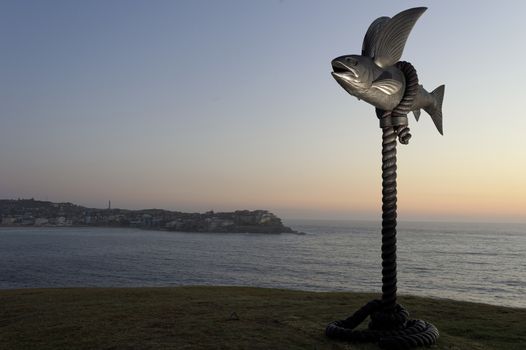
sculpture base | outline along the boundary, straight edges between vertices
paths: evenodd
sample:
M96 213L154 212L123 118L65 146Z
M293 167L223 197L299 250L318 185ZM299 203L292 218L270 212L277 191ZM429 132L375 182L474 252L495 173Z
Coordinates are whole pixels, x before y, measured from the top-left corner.
M437 342L439 333L436 327L430 323L422 320L408 320L409 314L401 305L397 304L393 310L389 311L382 310L382 302L379 300L373 300L364 306L347 319L333 322L328 325L326 329L326 335L331 338L345 341L358 342L377 342L382 349L406 349L414 347L431 345ZM370 315L371 320L367 329L363 330L354 330Z

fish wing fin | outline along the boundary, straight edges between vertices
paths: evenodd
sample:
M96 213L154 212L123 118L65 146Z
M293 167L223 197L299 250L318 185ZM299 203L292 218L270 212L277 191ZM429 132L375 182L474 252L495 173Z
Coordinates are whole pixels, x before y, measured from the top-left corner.
M385 24L389 21L390 17L383 16L385 17L380 17L373 21L369 27L365 35L362 46L362 55L364 56L373 57L375 50L375 45L378 41L378 36Z
M366 46L375 48L372 56L376 64L382 67L392 66L393 65L400 60L408 37L413 27L418 19L427 8L425 7L418 7L406 10L399 13L381 25L379 33L370 36L374 38L375 42ZM378 19L373 22L373 24L378 21Z
M416 120L418 121L420 117L421 113L421 110L419 109L415 110L414 109L413 113L415 117Z
M445 85L441 85L431 92L431 94L434 98L434 103L429 106L423 108L431 117L437 129L442 136L443 134L442 108L445 89Z
M398 81L393 79L388 78L386 79L378 79L373 82L370 88L374 88L379 90L389 95L395 94L397 92L402 88L402 83Z

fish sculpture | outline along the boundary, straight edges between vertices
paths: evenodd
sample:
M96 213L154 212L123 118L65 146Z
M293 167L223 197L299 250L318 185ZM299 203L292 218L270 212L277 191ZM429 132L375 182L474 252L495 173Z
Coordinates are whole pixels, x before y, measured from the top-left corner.
M403 11L391 18L387 17L380 17L373 21L366 33L363 42L361 55L348 55L335 58L332 62L332 75L339 84L350 94L371 104L380 110L391 111L399 104L403 97L405 91L406 81L403 72L394 65L400 60L408 37L415 23L427 8L419 7ZM420 115L420 110L424 109L431 117L438 131L443 135L442 116L442 104L445 86L441 85L430 93L425 90L422 85L418 85L418 90L411 108L418 122Z

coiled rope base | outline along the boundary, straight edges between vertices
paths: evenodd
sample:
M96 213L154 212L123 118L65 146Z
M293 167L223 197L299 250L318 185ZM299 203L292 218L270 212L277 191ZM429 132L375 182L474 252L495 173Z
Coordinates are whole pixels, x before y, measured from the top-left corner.
M409 313L400 305L396 303L395 310L388 312L382 310L382 300L373 300L365 305L348 318L344 320L332 322L327 326L326 331L327 336L338 340L360 342L377 342L382 349L406 349L414 347L431 345L435 343L439 335L437 328L432 324L422 320L408 320ZM369 315L371 319L367 329L359 330L354 329L363 322Z
M326 336L345 341L370 342L377 342L382 349L403 349L434 344L438 338L439 332L435 326L423 320L410 320L408 311L396 302L396 227L397 223L396 154L397 136L401 144L407 144L411 137L407 123L407 115L410 111L418 89L418 77L413 66L407 62L398 62L397 67L404 73L406 80L406 89L400 104L392 111L377 111L382 129L382 299L369 302L347 319L330 323L326 329ZM371 319L367 329L361 330L355 330L369 315Z

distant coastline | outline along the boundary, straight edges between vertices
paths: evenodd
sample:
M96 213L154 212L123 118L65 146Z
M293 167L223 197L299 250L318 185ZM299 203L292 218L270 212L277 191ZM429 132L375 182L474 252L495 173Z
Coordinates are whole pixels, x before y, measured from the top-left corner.
M158 209L129 210L109 207L105 209L89 208L67 202L57 203L32 199L0 199L0 226L11 227L129 227L153 230L160 230L184 232L249 233L298 233L289 227L285 226L280 218L266 210L238 210L231 212L222 212L188 213Z

